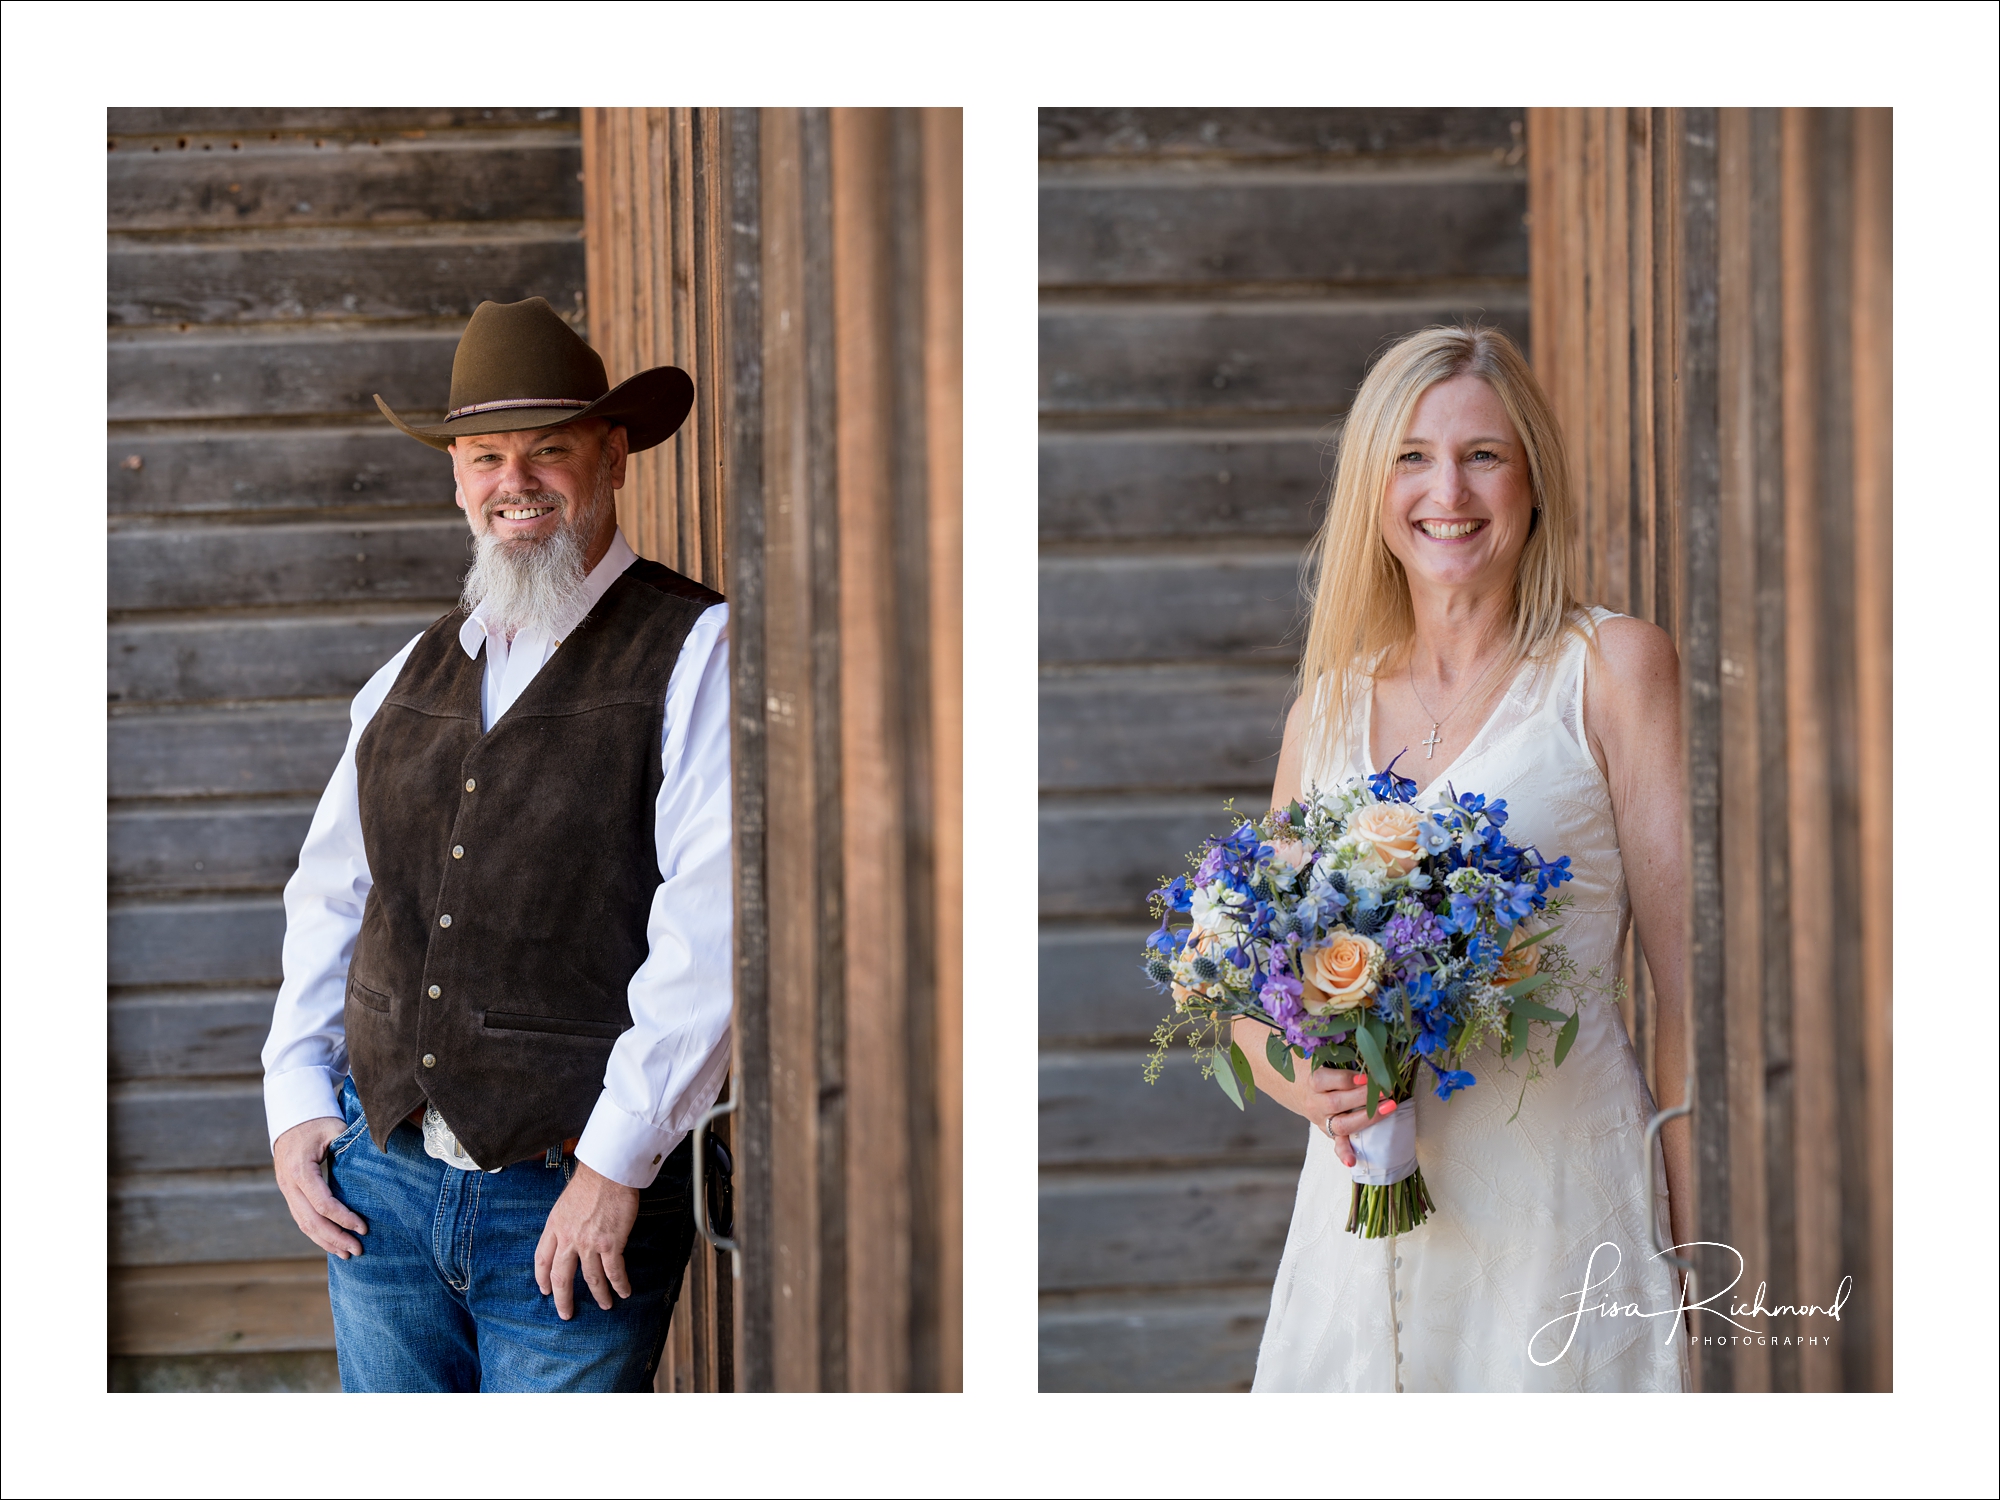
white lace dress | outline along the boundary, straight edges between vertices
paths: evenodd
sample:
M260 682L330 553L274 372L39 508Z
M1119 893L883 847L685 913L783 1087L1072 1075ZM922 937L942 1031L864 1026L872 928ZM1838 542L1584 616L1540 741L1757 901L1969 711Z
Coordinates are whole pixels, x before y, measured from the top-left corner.
M1479 1082L1445 1102L1421 1085L1417 1105L1417 1158L1438 1212L1410 1234L1373 1241L1345 1232L1351 1180L1325 1133L1313 1128L1255 1372L1254 1391L1677 1391L1687 1389L1686 1349L1672 1316L1576 1314L1580 1306L1658 1311L1677 1300L1668 1266L1653 1256L1649 1218L1667 1225L1666 1173L1656 1154L1656 1195L1649 1215L1641 1154L1652 1101L1610 993L1629 907L1608 789L1585 743L1581 720L1584 643L1573 638L1552 664L1524 667L1476 737L1447 769L1407 755L1396 769L1415 775L1427 803L1432 779L1508 802L1510 839L1573 862L1561 938L1583 976L1596 969L1605 998L1587 1003L1577 1039L1560 1070L1546 1067L1521 1100L1522 1063L1479 1052L1468 1065ZM1307 780L1328 784L1368 771L1368 708L1334 764L1307 767ZM1589 1266L1593 1289L1580 1298Z

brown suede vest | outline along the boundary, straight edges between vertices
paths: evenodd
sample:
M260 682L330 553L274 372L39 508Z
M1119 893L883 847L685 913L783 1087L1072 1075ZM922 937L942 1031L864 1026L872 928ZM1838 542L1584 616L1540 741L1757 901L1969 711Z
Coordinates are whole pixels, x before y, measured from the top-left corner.
M373 882L351 964L344 1012L351 1071L377 1145L426 1097L437 1106L470 1156L487 1168L506 1165L581 1132L599 1097L613 1041L631 1025L626 985L648 954L647 919L660 876L655 845L655 802L662 783L663 700L671 673L693 622L722 596L644 559L622 574L490 731L480 730L484 658L469 658L458 641L464 611L449 613L423 634L356 748L362 833Z

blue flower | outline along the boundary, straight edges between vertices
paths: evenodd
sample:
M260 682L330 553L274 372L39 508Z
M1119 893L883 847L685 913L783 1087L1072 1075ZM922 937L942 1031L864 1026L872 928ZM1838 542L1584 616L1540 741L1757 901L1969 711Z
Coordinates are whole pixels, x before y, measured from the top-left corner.
M1404 753L1409 753L1404 749L1380 772L1367 777L1370 790L1379 800L1406 803L1415 801L1417 787L1414 781L1395 774L1394 767Z
M1440 1070L1434 1068L1438 1081L1435 1093L1442 1100L1448 1100L1455 1091L1473 1086L1476 1082L1474 1075L1467 1071L1446 1069Z

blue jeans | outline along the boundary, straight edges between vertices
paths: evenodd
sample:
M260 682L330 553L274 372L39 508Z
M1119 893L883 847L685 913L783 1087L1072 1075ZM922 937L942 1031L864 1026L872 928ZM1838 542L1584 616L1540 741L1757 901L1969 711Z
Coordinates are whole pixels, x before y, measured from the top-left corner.
M574 1158L564 1153L555 1165L540 1157L491 1173L462 1171L426 1155L419 1130L399 1122L383 1151L375 1147L350 1079L340 1093L346 1128L329 1149L332 1191L369 1224L361 1255L345 1260L329 1255L329 1285L343 1391L650 1391L695 1234L689 1206L690 1143L683 1140L646 1191L624 1255L633 1295L601 1311L579 1274L575 1281L575 1317L565 1324L534 1281L534 1255L550 1211L573 1173Z

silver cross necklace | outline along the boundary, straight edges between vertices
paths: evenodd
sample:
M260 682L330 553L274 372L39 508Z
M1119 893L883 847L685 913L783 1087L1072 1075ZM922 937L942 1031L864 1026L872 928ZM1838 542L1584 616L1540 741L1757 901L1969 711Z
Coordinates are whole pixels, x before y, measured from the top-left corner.
M1415 687L1414 674L1414 650L1412 649L1409 662L1408 679L1412 694L1426 717L1432 721L1429 737L1420 742L1426 747L1426 761L1433 759L1436 747L1442 742L1439 732L1443 723L1449 720L1470 693L1473 686L1484 680L1486 673L1482 672L1460 695L1446 715L1440 718L1432 714Z

